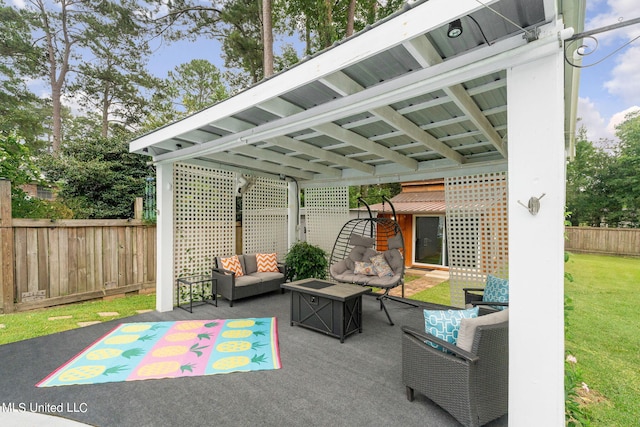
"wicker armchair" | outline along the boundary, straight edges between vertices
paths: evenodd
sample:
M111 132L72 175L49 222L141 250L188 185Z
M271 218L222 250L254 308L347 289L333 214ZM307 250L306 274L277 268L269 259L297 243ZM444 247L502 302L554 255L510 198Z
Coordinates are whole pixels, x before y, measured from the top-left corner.
M413 401L415 391L421 393L444 409L465 426L478 426L483 425L506 414L508 409L508 320L501 323L477 327L470 352L463 350L456 346L420 331L404 326L402 330L402 377L406 388L408 400ZM445 348L449 351L444 352L425 343L426 339Z
M482 315L492 313L498 310L496 307L508 307L510 303L506 302L501 302L483 301L483 297L484 288L463 288L466 306L479 306L479 314Z

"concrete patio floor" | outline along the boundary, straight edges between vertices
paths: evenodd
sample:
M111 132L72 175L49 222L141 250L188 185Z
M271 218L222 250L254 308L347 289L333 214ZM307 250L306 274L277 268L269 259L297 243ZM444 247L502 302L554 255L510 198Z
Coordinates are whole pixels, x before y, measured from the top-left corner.
M136 426L187 425L246 426L250 425L279 426L455 426L459 425L450 415L420 394L414 402L407 401L401 378L401 324L422 328L423 322L422 309L389 300L387 306L396 326L390 326L374 297L363 297L363 332L348 337L342 345L338 339L289 324L290 295L276 292L263 296L241 300L230 309L226 300L220 300L219 307L203 306L195 308L193 314L178 309L165 313L152 312L43 337L0 346L0 402L5 410L0 415L1 425L39 425L35 415L17 413L6 410L10 404L44 404L83 407L82 411L63 412L61 417L94 426ZM35 384L121 322L205 319L222 319L269 316L277 317L282 369L275 370L195 377L45 388L36 388ZM507 425L507 415L489 424L494 427ZM51 418L52 425L67 425L63 419Z

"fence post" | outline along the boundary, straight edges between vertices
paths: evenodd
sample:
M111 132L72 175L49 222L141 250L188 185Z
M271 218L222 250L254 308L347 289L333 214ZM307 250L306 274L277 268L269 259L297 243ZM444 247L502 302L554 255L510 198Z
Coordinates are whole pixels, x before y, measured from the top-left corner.
M0 310L4 313L10 313L14 311L14 233L12 225L11 192L11 183L8 179L0 178Z
M141 197L137 197L135 198L134 209L134 219L137 220L142 220L143 218L143 198Z

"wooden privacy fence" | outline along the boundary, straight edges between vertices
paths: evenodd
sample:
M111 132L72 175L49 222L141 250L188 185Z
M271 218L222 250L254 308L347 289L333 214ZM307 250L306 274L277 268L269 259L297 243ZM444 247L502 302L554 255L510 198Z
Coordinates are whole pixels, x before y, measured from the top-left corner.
M572 252L577 252L629 256L640 256L640 229L635 228L610 228L588 227L566 227L566 234L568 239L565 243L565 250Z
M10 181L0 179L0 311L6 313L69 303L111 295L127 293L155 287L156 261L156 227L143 224L142 219L124 220L35 220L11 218ZM136 204L136 218L142 218L141 198Z

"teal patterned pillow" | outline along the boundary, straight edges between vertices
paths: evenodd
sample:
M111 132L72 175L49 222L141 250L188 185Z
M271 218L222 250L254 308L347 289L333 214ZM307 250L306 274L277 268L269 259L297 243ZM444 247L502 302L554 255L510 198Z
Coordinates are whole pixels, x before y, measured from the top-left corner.
M502 279L489 274L487 278L483 296L483 302L502 302L507 303L509 300L509 286L508 279ZM495 306L494 308L501 310L505 309L507 306Z
M466 318L476 318L478 315L478 307L462 310L424 310L425 326L425 331L428 333L455 345L457 340L461 319ZM427 341L425 342L435 348L439 348L445 352L445 348Z

